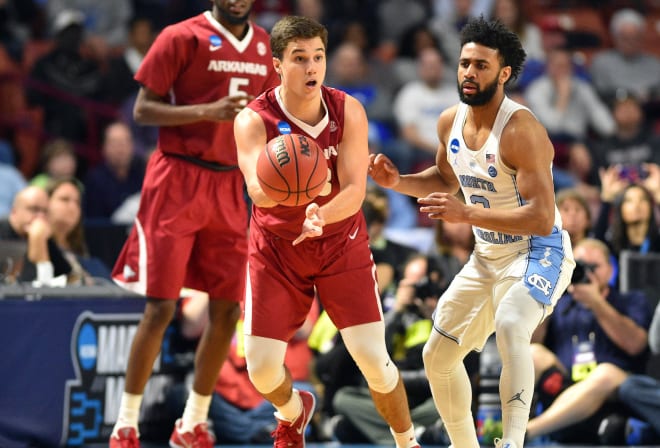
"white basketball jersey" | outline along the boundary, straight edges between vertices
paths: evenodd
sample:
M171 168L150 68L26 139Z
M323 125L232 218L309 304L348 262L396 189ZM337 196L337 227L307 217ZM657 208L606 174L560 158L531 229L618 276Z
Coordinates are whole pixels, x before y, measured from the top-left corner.
M459 104L448 141L447 158L458 179L467 204L488 208L513 209L521 206L525 203L517 188L515 170L505 165L502 161L499 150L501 134L513 113L521 109L530 110L506 97L501 104L492 129L484 145L477 149L467 147L463 137L463 129L469 107L463 103ZM530 235L512 235L473 226L478 250L483 253L497 252L519 250L529 247ZM555 228L560 231L562 227L560 215L555 205Z

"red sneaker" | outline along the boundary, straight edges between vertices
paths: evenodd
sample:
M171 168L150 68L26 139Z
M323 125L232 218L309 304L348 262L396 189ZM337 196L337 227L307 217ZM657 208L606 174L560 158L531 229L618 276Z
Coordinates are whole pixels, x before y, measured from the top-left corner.
M278 425L275 431L271 434L274 438L274 448L301 448L305 447L305 430L313 415L315 407L315 399L314 395L306 391L298 391L302 401L302 412L295 421L289 422L278 419Z
M195 426L192 432L179 432L183 420L179 419L176 422L171 436L169 442L170 448L213 448L216 440L214 433L209 430L208 423L201 423Z
M137 429L130 427L124 427L119 429L111 435L109 442L109 448L140 448L140 443L137 434Z

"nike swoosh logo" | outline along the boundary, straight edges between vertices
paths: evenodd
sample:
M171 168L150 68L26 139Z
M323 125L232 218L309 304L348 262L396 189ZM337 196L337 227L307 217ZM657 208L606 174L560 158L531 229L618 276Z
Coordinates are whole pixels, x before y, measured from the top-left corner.
M215 46L213 45L209 45L209 50L212 52L219 50L222 46L220 45Z
M356 238L359 228L359 226L358 226L353 233L352 233L348 235L349 239L354 240Z

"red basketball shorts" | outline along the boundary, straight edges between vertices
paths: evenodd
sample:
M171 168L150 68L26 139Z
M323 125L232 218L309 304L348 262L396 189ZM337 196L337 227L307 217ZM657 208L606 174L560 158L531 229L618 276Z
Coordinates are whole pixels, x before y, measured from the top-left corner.
M245 329L247 334L289 341L304 322L316 293L322 305L338 329L382 320L382 309L375 274L375 266L368 244L367 231L360 232L353 240L347 234L341 233L327 237L308 239L294 247L290 240L280 238L253 225L250 231L249 258L249 277L251 293L247 294L245 306Z
M247 254L247 209L243 192L243 177L238 169L219 172L200 167L187 161L164 155L158 150L150 158L142 190L140 205L136 221L113 269L113 277L118 284L135 292L154 298L178 299L182 286L208 292L211 299L243 300L245 289Z

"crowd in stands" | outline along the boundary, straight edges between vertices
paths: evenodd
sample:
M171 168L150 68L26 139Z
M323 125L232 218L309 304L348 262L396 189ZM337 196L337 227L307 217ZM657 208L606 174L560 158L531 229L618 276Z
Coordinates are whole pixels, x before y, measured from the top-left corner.
M621 252L660 253L660 3L652 1L490 0L257 0L253 12L254 20L268 29L280 17L291 13L313 16L330 29L327 84L345 90L364 104L369 118L370 151L386 153L405 174L433 164L437 142L436 121L441 111L459 100L454 73L459 51L458 32L470 17L481 15L499 19L521 36L528 58L522 76L507 94L529 107L546 129L556 150L553 169L557 204L579 261L585 262L587 272L571 286L555 312L535 336L533 349L540 402L528 427L528 435L570 443L621 442L598 433L599 422L618 415L647 422L652 443L660 441L660 400L639 402L639 389L656 387L660 373L645 368L652 347L657 355L658 334L651 332L654 306L660 301L660 289L647 288L644 295L620 289ZM0 239L26 241L33 260L24 280L49 281L60 276L64 285L90 284L94 278L108 278L112 261L89 252L86 225L97 222L129 227L136 213L145 167L156 143L156 127L136 126L131 113L139 86L132 77L156 35L163 27L208 9L209 0L0 0ZM388 345L402 373L420 443L446 444L423 370L421 348L431 330L430 313L438 296L469 258L474 242L470 227L425 219L412 199L370 184L364 207L386 318ZM389 444L392 436L378 416L357 370L330 321L317 309L300 339L309 342L287 365L313 365L295 380L314 383L320 402L313 435L320 440L335 439L343 442ZM228 396L225 390L250 387L239 337L220 377L236 381L228 386L219 381L211 413L220 439L229 443L261 442L275 423L271 406L250 389L244 396ZM222 430L228 412L241 413L245 431ZM580 366L572 365L578 347L586 361ZM40 272L43 260L52 260L51 272ZM204 308L189 310L199 324ZM478 367L470 364L468 371L478 375Z

